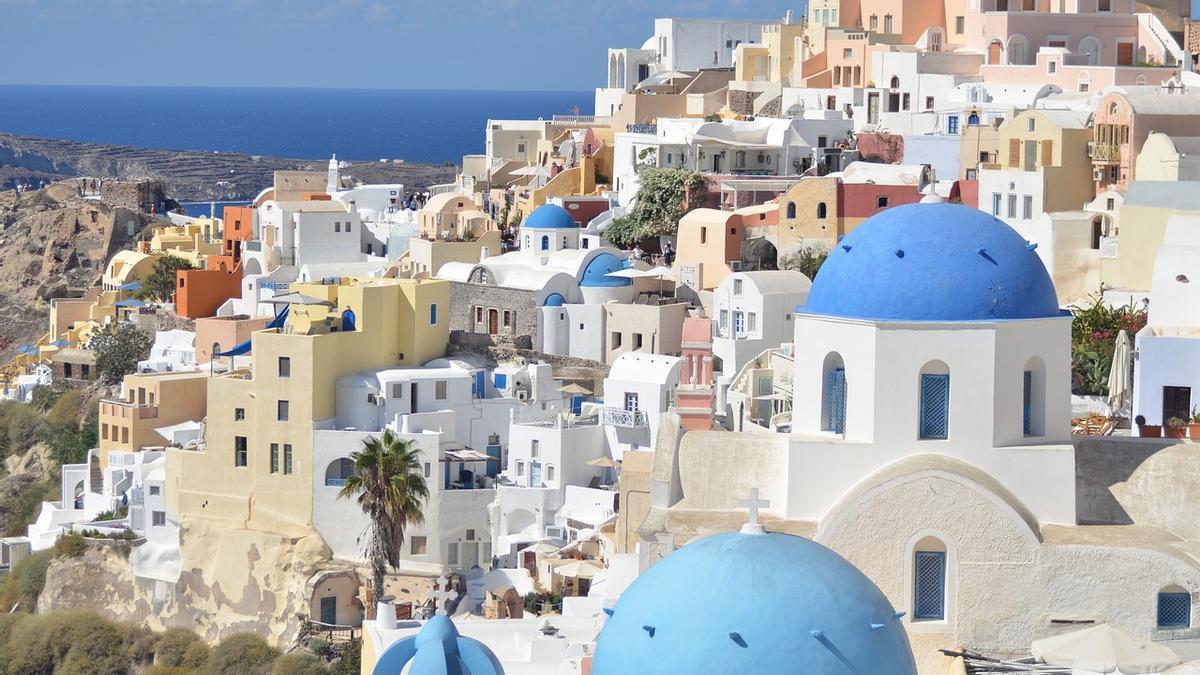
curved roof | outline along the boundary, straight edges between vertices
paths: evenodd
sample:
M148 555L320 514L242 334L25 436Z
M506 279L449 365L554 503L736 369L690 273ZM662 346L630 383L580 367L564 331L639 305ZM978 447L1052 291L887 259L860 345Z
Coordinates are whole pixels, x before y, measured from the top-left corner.
M632 279L628 278L606 276L610 273L626 268L626 261L619 258L611 253L605 252L592 258L583 271L579 283L580 287L623 287L632 285Z
M729 276L729 278L742 278L749 281L761 294L802 293L810 290L812 283L807 276L800 272L789 270L765 270L761 271L739 272Z
M522 229L580 229L567 210L560 206L553 204L546 204L534 209L522 224Z
M948 203L902 205L884 211L867 220L836 246L814 280L802 313L872 320L917 321L984 321L1047 318L1061 316L1055 288L1035 248L1005 223L977 209Z
M672 673L820 673L831 675L878 672L882 663L891 675L916 675L915 663L902 621L885 596L862 572L828 548L804 538L785 534L722 533L691 543L649 568L623 593L598 638L592 672L596 675L641 672Z
M439 614L428 621L415 636L399 640L391 645L380 657L374 669L376 673L401 673L408 664L412 664L410 671L424 675L503 675L504 671L500 661L488 647L478 640L461 636L449 618Z
M621 354L613 364L609 372L609 379L650 381L657 382L667 382L673 371L677 371L682 359L678 357L653 354L648 352L633 351Z
M433 212L446 210L446 207L452 202L459 201L463 201L463 208L478 209L471 197L466 196L455 192L448 192L431 196L420 210Z

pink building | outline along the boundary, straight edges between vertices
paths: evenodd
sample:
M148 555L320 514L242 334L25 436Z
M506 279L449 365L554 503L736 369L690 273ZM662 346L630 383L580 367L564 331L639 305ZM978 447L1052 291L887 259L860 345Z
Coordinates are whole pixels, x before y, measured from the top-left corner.
M1182 87L1173 84L1166 87L1111 92L1102 97L1093 113L1092 124L1093 141L1088 145L1097 195L1107 189L1124 192L1130 182L1137 179L1134 171L1136 159L1151 131L1156 131L1173 136L1200 136L1200 95L1187 93Z
M714 404L715 400L713 362L712 320L705 318L688 318L683 321L681 351L683 363L680 373L680 383L676 393L676 408L681 420L681 426L686 430L712 430L714 426Z

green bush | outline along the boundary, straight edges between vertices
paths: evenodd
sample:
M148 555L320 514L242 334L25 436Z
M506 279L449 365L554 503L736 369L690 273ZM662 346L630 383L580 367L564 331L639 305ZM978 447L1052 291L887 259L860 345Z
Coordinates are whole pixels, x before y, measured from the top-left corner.
M681 217L691 210L700 206L707 189L706 179L703 174L686 170L665 168L645 168L638 171L640 185L634 205L627 215L613 221L605 232L605 238L618 245L631 245L655 236L676 234Z
M104 382L111 385L119 384L125 375L136 372L137 362L148 357L154 338L129 321L111 322L101 330L93 334L86 347L95 353L95 369Z
M60 536L53 549L56 556L65 557L81 557L86 550L86 543L82 535L72 532Z
M163 633L156 644L154 655L154 663L161 665L173 667L183 667L185 653L192 644L197 642L201 639L192 631L182 628L171 628Z
M298 652L279 657L275 660L271 671L271 675L323 675L329 672L320 659L310 653Z
M127 639L130 634L127 629L93 614L72 612L67 613L30 616L14 626L3 649L6 656L5 673L26 675L91 675L122 675L128 671L131 663L131 654Z
M313 638L308 643L308 649L318 657L325 658L329 655L330 647L327 641L321 638Z
M45 433L47 425L40 412L33 407L23 403L9 400L0 402L0 458L13 454L19 454L24 452L35 444Z
M181 660L180 667L187 671L207 671L211 655L211 649L205 642L198 640L188 645Z
M341 659L334 663L329 672L333 675L359 675L361 668L361 641L353 641L348 643Z
M230 637L222 641L212 650L208 663L208 672L212 675L241 675L249 673L256 673L263 670L280 656L280 651L272 647L262 638L257 635L249 633L242 633Z
M136 296L144 300L166 302L172 301L176 290L177 280L176 271L196 269L189 261L177 256L167 255L157 261L151 274L143 280L140 288L135 292Z

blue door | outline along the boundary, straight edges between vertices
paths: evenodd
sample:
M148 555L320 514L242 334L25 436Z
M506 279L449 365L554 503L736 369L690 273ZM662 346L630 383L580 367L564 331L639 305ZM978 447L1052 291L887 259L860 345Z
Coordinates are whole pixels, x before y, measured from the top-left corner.
M529 487L536 487L540 486L542 482L541 475L541 471L542 467L541 463L533 462L530 466L530 480Z
M473 394L476 398L485 398L486 391L485 382L485 371L481 370L474 373Z

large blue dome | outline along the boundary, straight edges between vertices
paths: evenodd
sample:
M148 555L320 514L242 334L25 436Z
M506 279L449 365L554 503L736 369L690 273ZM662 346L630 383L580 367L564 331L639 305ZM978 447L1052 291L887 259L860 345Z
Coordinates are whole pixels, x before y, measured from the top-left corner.
M814 280L805 305L798 310L803 313L875 320L919 321L979 321L1055 317L1061 314L1054 285L1034 247L1005 223L977 209L948 203L902 205L884 211L868 219L836 245Z
M535 208L522 224L522 228L543 229L579 229L579 227L571 217L567 210L560 206L552 204L546 204Z
M793 535L724 533L690 543L648 569L622 595L598 638L592 672L596 675L714 673L791 673L916 675L915 663L902 623L883 593L859 570L825 546Z
M604 252L595 256L586 266L579 283L580 287L623 287L632 285L631 278L607 276L609 273L619 271L626 268L626 262L611 253Z

